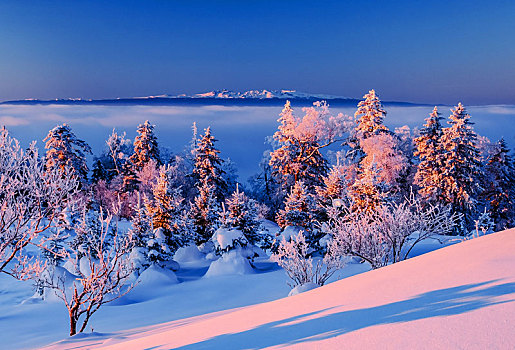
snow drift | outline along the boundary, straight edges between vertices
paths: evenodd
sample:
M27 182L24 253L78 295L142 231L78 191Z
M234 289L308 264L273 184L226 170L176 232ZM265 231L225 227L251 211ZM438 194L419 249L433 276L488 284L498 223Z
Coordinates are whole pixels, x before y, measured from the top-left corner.
M172 348L187 349L295 348L396 349L428 348L435 349L463 348L472 349L496 348L513 349L515 345L515 239L515 228L451 246L392 265L355 276L294 296L262 304L210 314L114 334L77 339L71 339L51 345L46 349L83 348L122 349L168 349Z

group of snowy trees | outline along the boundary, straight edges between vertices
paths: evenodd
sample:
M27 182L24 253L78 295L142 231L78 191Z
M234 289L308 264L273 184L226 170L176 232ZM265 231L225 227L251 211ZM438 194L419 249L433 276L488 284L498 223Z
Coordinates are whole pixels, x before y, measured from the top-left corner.
M94 156L90 175L86 156L92 152L86 142L76 137L68 124L52 128L45 139L46 154L41 158L34 143L25 152L4 128L0 136L0 220L0 271L21 278L34 278L40 289L54 289L69 309L71 333L84 329L91 314L104 303L130 290L126 285L130 276L153 264L165 268L176 268L172 258L179 248L188 245L206 246L218 232L237 232L240 245L258 245L274 252L274 259L286 269L296 285L310 281L322 285L340 266L344 255L358 256L375 268L406 258L415 244L434 234L466 234L482 222L492 222L497 231L515 225L514 193L515 171L510 151L503 139L494 144L476 134L465 108L460 104L452 110L446 128L436 106L419 132L405 127L392 131L383 123L387 113L372 89L359 104L354 116L332 115L325 101L302 109L303 116L297 116L288 101L280 114L278 131L268 140L272 147L261 163L262 171L250 179L247 186L236 183L235 165L221 157L210 127L199 137L195 124L193 140L184 151L174 154L160 147L153 125L147 121L138 126L134 142L113 130L102 153ZM263 232L262 218L274 220L284 232L274 240ZM30 260L26 250L31 246L40 248L47 261ZM121 219L130 221L129 231L118 230ZM77 278L70 286L64 276L68 273ZM213 253L221 255L229 245ZM101 285L101 295L95 294ZM141 257L135 265L135 256Z

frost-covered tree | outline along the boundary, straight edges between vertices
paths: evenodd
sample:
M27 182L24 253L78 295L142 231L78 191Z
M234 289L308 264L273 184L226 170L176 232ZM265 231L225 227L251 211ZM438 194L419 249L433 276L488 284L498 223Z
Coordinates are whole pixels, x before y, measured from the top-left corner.
M218 220L218 211L219 206L215 196L215 186L204 179L198 188L199 193L191 204L189 214L193 224L195 235L195 240L197 244L207 242L212 236L216 228Z
M134 270L129 261L130 241L126 236L120 235L116 226L111 224L112 220L112 215L105 215L101 212L95 219L99 221L94 225L100 227L100 237L85 237L88 241L80 249L80 254L78 249L70 249L69 258L80 261L74 275L66 270L58 267L48 268L38 275L38 279L43 288L55 293L58 298L62 300L67 309L69 317L70 336L84 331L94 313L104 305L115 300L129 292L132 288L127 279ZM111 238L111 232L116 233ZM110 243L106 244L108 238Z
M479 149L476 144L477 136L472 127L473 123L469 120L470 116L466 111L463 105L459 102L458 106L451 110L451 114L448 122L450 126L444 129L441 141L441 146L444 152L443 159L440 163L442 167L441 182L442 197L445 203L451 205L454 212L458 212L464 214L465 224L468 228L472 228L472 214L477 202L478 194L481 189L480 185L482 181L482 169Z
M426 120L426 122L420 132L420 136L414 139L416 146L416 150L414 154L420 161L417 167L417 171L415 175L415 182L419 187L419 194L427 201L436 202L442 199L442 182L443 163L445 156L445 152L441 145L441 140L443 133L441 122L442 118L436 106L435 106L432 112Z
M496 231L502 230L513 226L515 218L515 167L509 154L509 150L504 139L500 139L495 145L493 150L487 161L485 168L485 182L484 189L482 196L486 203L491 218L494 222Z
M143 248L147 247L147 241L151 238L152 230L152 221L147 210L146 206L142 202L138 192L138 198L137 205L135 209L135 213L131 221L131 226L130 233L131 243L133 247Z
M353 255L361 258L369 263L374 269L406 259L416 244L434 235L450 233L456 224L458 217L450 212L452 208L429 205L423 206L420 201L412 197L401 203L393 203L381 206L372 211L357 211L347 208L345 216L335 215L336 211L330 211L329 231L333 238L331 245L333 249L343 255Z
M386 133L380 133L376 135L371 135L360 142L361 150L365 153L359 164L359 168L364 169L370 168L371 164L375 162L376 166L378 180L384 184L389 192L393 194L398 194L406 191L405 190L406 179L408 174L409 164L408 158L404 155L400 148L399 139L394 135Z
M348 117L343 115L331 116L326 103L316 102L313 107L303 108L305 115L301 118L295 117L289 101L287 101L280 115L278 129L273 136L275 150L271 152L269 164L272 169L272 173L278 180L284 193L298 181L304 182L310 192L314 192L316 186L321 186L323 177L327 174L328 165L326 160L321 153L321 149L337 141L349 127Z
M240 191L238 185L236 189L230 197L226 199L224 209L220 214L220 220L223 226L230 228L235 228L243 232L249 243L256 244L260 242L261 238L259 233L261 224L258 220L258 213L259 207L256 201L247 197L244 192Z
M344 266L340 255L337 255L335 250L330 246L326 252L324 258L315 262L313 258L309 256L310 250L310 246L306 239L305 235L300 231L298 234L292 237L290 241L282 240L279 245L277 251L271 256L272 260L278 263L286 272L293 283L289 284L291 288L311 283L323 286L327 281L336 271Z
M87 182L88 167L87 165L86 154L91 154L91 148L85 141L78 139L72 131L70 126L67 123L57 126L50 130L44 141L46 142L45 146L46 152L45 159L46 165L46 169L57 169L61 172L62 176L75 176L81 184L85 185Z
M349 190L349 194L352 204L352 211L359 212L363 211L369 213L379 210L383 205L387 196L387 186L380 178L376 162L372 162L359 169L358 175L356 180Z
M0 273L5 273L21 279L29 278L34 273L38 272L40 265L31 259L23 252L28 245L36 245L48 250L49 237L48 233L50 229L59 227L58 219L77 201L77 194L79 183L75 177L63 177L60 169L56 167L45 171L43 162L41 162L35 142L31 143L26 152L21 148L17 140L11 137L5 128L0 131L0 262ZM69 173L73 172L65 166L64 172Z
M170 172L171 166L167 165L160 166L159 177L153 187L153 200L146 198L145 205L148 214L152 220L152 226L154 230L161 228L164 236L164 242L169 248L170 252L175 252L185 241L187 237L184 237L184 233L181 220L182 218L182 205L183 199L178 188L171 188L170 181Z
M204 186L204 182L205 182L214 188L214 193L217 200L223 200L227 193L227 183L224 177L225 173L223 169L223 159L221 159L219 155L220 151L215 147L214 143L217 141L211 133L210 126L205 131L205 132L198 141L194 150L194 161L193 176L196 180L197 187L200 192L200 187Z
M131 140L126 137L126 133L119 134L113 129L112 133L106 142L107 150L107 156L113 161L109 163L113 167L108 171L114 171L118 175L122 175L122 170L125 163L126 163L133 153L133 149L131 147Z
M157 141L157 138L154 133L154 127L147 119L144 123L139 125L137 129L138 134L135 139L133 144L134 146L134 153L129 157L134 173L142 169L151 159L155 161L157 165L161 165L160 153Z
M388 128L383 123L386 113L379 99L374 90L371 90L363 96L364 100L358 103L358 108L354 116L356 122L355 135L358 139L366 139L371 136L384 132L389 133Z

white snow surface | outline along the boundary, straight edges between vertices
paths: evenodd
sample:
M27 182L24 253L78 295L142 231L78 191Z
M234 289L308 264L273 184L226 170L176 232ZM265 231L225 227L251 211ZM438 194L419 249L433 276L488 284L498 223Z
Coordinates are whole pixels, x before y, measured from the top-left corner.
M248 257L249 253L246 248L236 248L222 254L222 255L219 259L212 262L209 268L204 277L209 277L231 275L242 275L255 273L251 266Z
M183 319L168 317L173 321L121 332L75 337L50 345L46 349L230 349L257 348L344 349L514 349L515 343L515 228L460 243L386 267L354 276L290 297L245 307L205 314ZM237 290L231 290L227 295L238 297ZM30 332L23 335L35 338L39 334ZM261 281L255 280L253 286L259 288ZM170 308L179 307L178 303L171 303ZM270 278L268 284L278 282ZM253 274L254 278L265 274Z
M245 242L247 241L242 231L235 229L220 228L216 230L211 239L213 242L216 248L223 250L234 247L235 245L235 241Z

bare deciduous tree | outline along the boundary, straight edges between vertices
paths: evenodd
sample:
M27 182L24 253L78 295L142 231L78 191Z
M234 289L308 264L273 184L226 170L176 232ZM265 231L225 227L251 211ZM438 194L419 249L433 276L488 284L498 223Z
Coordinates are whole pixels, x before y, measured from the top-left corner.
M129 259L129 254L131 245L130 237L120 235L116 226L114 230L114 238L107 244L112 219L112 215L105 215L101 212L96 218L99 222L101 229L100 237L91 237L91 242L84 244L71 253L78 263L77 276L69 274L62 270L54 269L42 274L39 278L43 287L51 289L64 303L68 311L70 326L70 336L84 331L92 315L103 305L119 298L127 293L132 289L133 285L128 283L128 278L134 269Z

